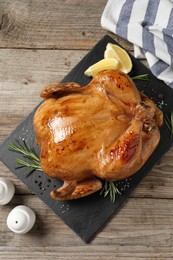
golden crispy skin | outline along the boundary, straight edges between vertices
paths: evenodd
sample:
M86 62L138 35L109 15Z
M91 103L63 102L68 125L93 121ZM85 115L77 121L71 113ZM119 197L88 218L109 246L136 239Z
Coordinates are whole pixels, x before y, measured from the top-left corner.
M51 196L56 199L74 199L86 196L102 188L102 184L100 179L115 181L129 177L142 167L159 143L160 137L159 127L163 122L163 117L162 113L146 95L139 93L133 81L125 74L119 71L110 71L99 72L87 86L82 87L76 83L72 82L46 87L40 94L45 100L37 110L34 117L34 125L37 143L40 147L40 163L43 170L47 175L64 181L64 185L59 189L51 192Z

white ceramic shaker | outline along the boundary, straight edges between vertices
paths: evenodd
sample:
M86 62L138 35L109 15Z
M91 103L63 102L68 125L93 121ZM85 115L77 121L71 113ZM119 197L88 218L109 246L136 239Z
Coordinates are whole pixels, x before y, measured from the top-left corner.
M8 179L4 177L0 177L0 205L5 205L9 203L13 197L14 196L15 188L13 183Z
M7 225L9 229L15 233L20 234L24 234L30 231L34 225L36 218L36 216L34 212L31 208L28 207L23 205L18 205L20 206L16 206L9 214L7 218Z

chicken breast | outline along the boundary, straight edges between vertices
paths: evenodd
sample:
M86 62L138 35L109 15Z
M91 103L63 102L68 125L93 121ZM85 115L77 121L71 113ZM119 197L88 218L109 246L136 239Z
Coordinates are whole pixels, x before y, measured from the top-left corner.
M51 192L51 196L55 199L60 200L64 200L75 199L86 196L102 188L102 180L118 181L127 178L139 170L147 160L158 144L160 139L160 133L159 128L163 122L163 117L162 113L149 98L143 94L139 93L133 81L123 72L110 70L98 73L87 86L82 87L76 83L72 82L46 87L40 94L45 100L40 106L35 113L34 120L34 125L36 136L36 141L40 149L40 163L44 173L51 177L61 179L65 184L60 188Z

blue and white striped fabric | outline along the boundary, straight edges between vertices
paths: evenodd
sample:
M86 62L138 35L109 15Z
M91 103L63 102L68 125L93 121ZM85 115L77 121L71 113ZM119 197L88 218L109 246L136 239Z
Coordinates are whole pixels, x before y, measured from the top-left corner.
M153 74L157 77L162 80L173 89L173 0L108 0L108 1L101 18L101 23L102 27L126 39L130 42L134 44L134 54L136 58L140 58L145 57Z

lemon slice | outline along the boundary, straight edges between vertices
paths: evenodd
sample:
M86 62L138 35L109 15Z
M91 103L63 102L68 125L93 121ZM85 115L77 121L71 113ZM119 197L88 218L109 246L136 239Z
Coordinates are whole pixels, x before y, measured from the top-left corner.
M119 61L119 65L117 69L122 71L127 74L128 73L131 71L132 67L132 62L130 57L126 51L122 48L115 44L109 43L108 43L106 47L106 49L104 53L104 58L107 59L113 58Z
M117 69L119 65L119 61L117 59L113 58L106 58L108 59L103 59L94 64L87 69L84 73L85 75L90 77L90 76L94 77L97 73L101 71L106 70L112 69L115 70Z

